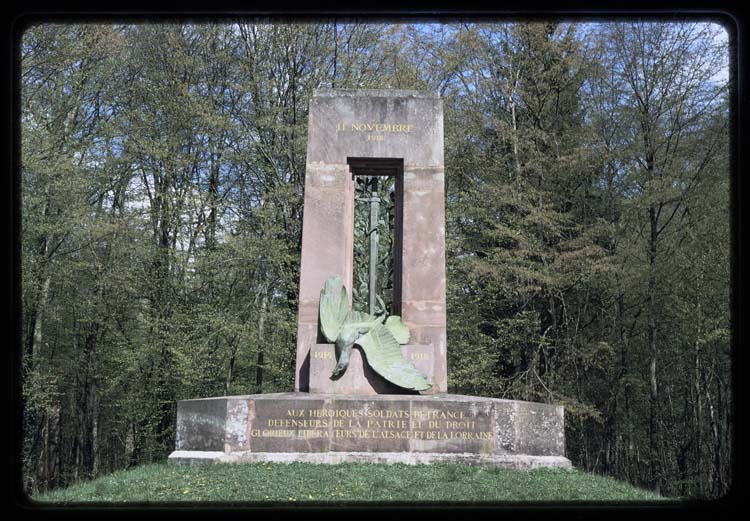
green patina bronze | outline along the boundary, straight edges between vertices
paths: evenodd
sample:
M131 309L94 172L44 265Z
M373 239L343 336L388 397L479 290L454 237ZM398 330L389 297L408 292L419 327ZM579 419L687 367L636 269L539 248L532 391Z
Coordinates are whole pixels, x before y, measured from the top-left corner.
M365 313L348 309L348 295L339 275L327 278L321 293L319 313L321 330L327 341L334 343L338 362L331 377L335 379L341 376L347 368L351 351L355 344L359 345L365 355L367 362L374 371L389 382L406 389L420 391L432 388L430 384L422 373L404 358L399 345L408 343L410 336L409 329L398 316L393 315L387 318L385 314L378 317Z

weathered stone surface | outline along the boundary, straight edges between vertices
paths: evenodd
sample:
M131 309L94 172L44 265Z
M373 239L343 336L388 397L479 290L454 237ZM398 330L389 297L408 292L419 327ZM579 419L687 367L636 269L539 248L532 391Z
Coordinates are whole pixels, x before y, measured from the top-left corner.
M447 392L447 368L445 348L445 243L443 122L442 101L436 94L401 90L340 90L322 89L315 91L310 104L302 245L295 391L356 393L361 395L402 392L362 365L359 353L355 353L344 376L337 382L331 382L327 362L313 358L316 345L324 342L317 330L319 295L325 279L339 274L351 298L353 251L354 184L347 162L348 158L394 158L403 160L403 239L401 257L401 293L402 315L417 339L411 343L431 346L430 363L420 360L416 367L423 369L434 387L426 393Z
M177 409L176 448L182 450L223 451L226 431L227 400L223 398L208 398L203 399L178 401Z
M403 158L406 165L443 167L443 132L442 101L437 94L412 91L384 90L367 90L319 89L314 92L310 105L307 163L338 164L342 153L351 157L366 157ZM381 131L365 125L379 123L411 126L399 132ZM368 136L383 136L382 140L368 140Z
M411 450L418 452L487 454L496 450L493 402L484 400L468 401L446 401L431 400L412 402L412 418L424 435L413 439Z
M416 454L429 454L433 461L442 461L440 454L455 454L460 461L473 461L477 464L519 466L552 462L556 465L569 465L564 456L564 427L562 407L537 403L445 394L427 396L421 395L384 394L368 396L346 396L335 394L294 393L222 397L178 402L177 426L178 436L177 450L170 459L176 461L184 451L191 452L190 460L212 459L209 455L193 454L222 452L221 461L252 461L256 452L271 461L287 461L277 454L300 456L294 461L307 461L309 453L389 453L387 460L419 462L427 461ZM346 455L347 461L356 461L358 457ZM393 456L400 453L416 455L412 457Z
M555 455L564 451L564 435L563 406L552 407L545 404L532 402L514 402L514 417L512 421L504 418L502 414L498 414L498 423L505 422L515 427L514 439L516 440L514 452L520 454Z

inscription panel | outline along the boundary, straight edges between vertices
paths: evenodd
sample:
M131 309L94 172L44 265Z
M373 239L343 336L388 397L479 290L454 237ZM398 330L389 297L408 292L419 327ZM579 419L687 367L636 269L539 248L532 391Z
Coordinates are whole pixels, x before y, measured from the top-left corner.
M422 402L405 399L374 400L365 399L315 400L255 401L254 417L250 419L248 431L249 447L252 452L314 452L331 451L354 452L397 452L410 451L419 452L490 453L495 450L494 411L491 405L457 401L449 402Z

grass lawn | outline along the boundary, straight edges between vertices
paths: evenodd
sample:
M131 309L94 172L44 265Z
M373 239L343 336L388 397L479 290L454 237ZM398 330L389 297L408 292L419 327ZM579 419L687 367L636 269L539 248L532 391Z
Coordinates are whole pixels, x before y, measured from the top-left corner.
M164 463L114 473L95 480L31 498L42 504L94 502L100 503L121 502L141 503L156 502L203 502L285 504L329 505L368 502L390 503L407 502L464 502L473 504L507 502L570 501L651 501L664 499L650 492L636 488L624 482L575 470L539 469L529 471L490 469L451 464L415 465L393 465L354 463L331 465L292 463L219 464L196 466L177 466Z

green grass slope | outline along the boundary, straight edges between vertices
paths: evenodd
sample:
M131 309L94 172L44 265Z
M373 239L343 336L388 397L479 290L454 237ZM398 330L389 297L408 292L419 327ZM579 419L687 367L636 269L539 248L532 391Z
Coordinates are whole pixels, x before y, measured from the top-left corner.
M288 504L343 504L367 502L393 503L398 502L457 502L478 503L559 501L652 501L664 498L617 480L585 473L576 470L538 469L529 471L490 469L450 464L419 465L347 464L332 465L255 463L251 464L218 464L192 467L157 464L119 472L88 482L31 498L39 504L95 502L99 503L200 502Z

